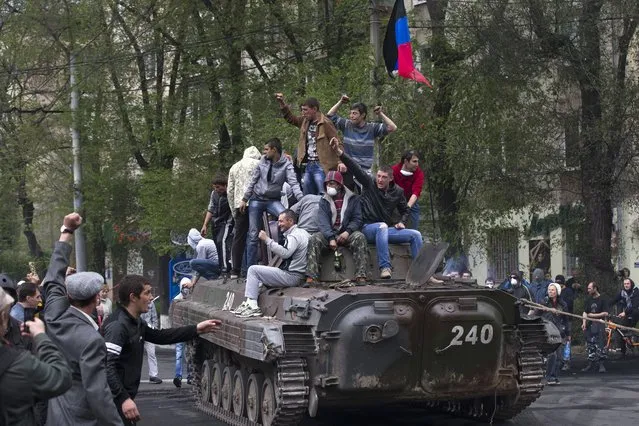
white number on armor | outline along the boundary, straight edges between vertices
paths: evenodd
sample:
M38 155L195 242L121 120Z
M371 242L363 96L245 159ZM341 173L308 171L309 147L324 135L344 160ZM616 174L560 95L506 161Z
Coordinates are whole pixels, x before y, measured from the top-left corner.
M482 344L487 344L491 342L494 336L493 326L490 324L486 324L481 327L478 336L478 325L473 325L466 334L463 327L459 325L454 326L451 331L455 335L448 346L457 346L462 345L466 342L475 345L478 341Z
M454 346L457 345L463 345L463 341L461 339L462 335L463 337L464 330L462 326L454 326L452 330L453 333L456 333L455 337L451 341L450 345Z

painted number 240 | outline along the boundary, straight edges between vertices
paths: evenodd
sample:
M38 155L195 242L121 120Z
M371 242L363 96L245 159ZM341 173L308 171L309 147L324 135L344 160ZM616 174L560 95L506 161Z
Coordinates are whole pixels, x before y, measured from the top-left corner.
M455 335L450 343L451 346L462 345L465 343L469 343L473 345L477 344L478 341L485 345L492 341L494 334L493 326L490 324L484 324L478 332L478 325L473 325L466 335L465 332L464 327L457 325L452 328L452 333Z

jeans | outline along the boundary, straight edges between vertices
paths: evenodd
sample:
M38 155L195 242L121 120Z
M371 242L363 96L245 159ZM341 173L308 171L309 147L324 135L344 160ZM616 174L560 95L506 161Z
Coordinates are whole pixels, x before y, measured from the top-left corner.
M420 212L420 208L418 202L414 202L416 203L409 209L409 223L405 225L409 229L418 230L419 224Z
M423 245L422 236L418 231L410 229L405 229L399 230L394 227L388 227L384 222L365 224L362 230L366 238L369 243L375 243L379 267L380 269L387 268L391 268L390 255L388 245L390 244L410 243L412 259L416 258Z
M319 195L323 195L325 191L324 190L324 186L325 174L319 162L315 161L311 161L306 164L306 168L303 180L303 189L304 195L310 194Z
M220 268L218 263L211 260L205 259L192 259L190 263L191 268L200 276L208 280L217 279L220 275Z
M247 260L246 264L247 268L257 263L258 241L259 243L258 235L262 225L262 215L264 211L277 216L286 209L284 207L279 200L261 200L251 199L249 202L248 212L249 220L249 225L247 249Z
M555 351L548 355L547 362L546 379L551 380L558 379L560 369L561 365L561 361L563 350L564 345L560 345Z
M176 344L175 348L176 352L175 371L175 376L183 377L183 363L185 363L185 352L184 354L185 347L185 343L181 342Z

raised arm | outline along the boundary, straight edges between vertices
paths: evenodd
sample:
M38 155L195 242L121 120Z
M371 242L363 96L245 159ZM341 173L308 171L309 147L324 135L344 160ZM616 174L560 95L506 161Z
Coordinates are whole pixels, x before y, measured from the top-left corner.
M66 231L60 233L59 239L55 246L44 281L43 281L45 305L44 310L45 318L50 321L55 320L66 311L69 306L66 287L64 285L66 273L72 248L70 244L73 238L73 232L82 224L82 219L80 215L76 213L66 215L63 221L63 227Z
M387 116L385 114L382 109L382 105L377 105L374 109L374 111L382 120L385 125L386 125L388 133L391 133L397 130L397 125Z
M336 138L332 138L330 141L330 145L339 158L361 184L366 188L371 188L374 184L374 182L370 176L361 169L361 167L346 154L344 152L339 140Z
M337 103L327 112L327 116L331 116L337 113L338 109L343 104L349 103L350 99L347 95L342 95Z
M285 102L283 93L275 93L275 97L278 102L282 114L286 121L293 125L300 128L304 120L302 117L295 116L291 111L289 106Z

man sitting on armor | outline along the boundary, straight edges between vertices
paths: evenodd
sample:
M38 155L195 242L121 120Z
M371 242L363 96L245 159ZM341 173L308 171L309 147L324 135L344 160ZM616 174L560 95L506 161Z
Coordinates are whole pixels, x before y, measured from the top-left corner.
M308 267L306 273L307 277L307 283L313 283L319 278L319 264L322 250L328 247L333 251L338 250L338 246L349 246L353 252L356 270L355 277L356 282L361 283L366 282L367 256L367 244L366 237L360 232L362 221L360 197L344 186L342 174L337 171L329 171L325 180L326 193L320 202L318 219L320 232L313 234L309 242Z
M264 285L270 287L292 287L300 285L304 278L307 265L307 248L310 234L296 225L296 214L290 210L286 210L279 214L278 221L279 228L285 238L283 246L271 239L264 230L259 232L259 239L265 242L269 249L283 260L279 267L256 265L250 266L248 270L245 291L246 299L233 313L242 318L262 316L262 312L257 303L260 286Z
M423 245L422 236L417 230L407 229L405 225L409 211L405 198L403 189L393 183L392 169L387 166L380 167L374 179L361 169L361 167L342 150L336 137L331 142L331 146L355 177L362 185L362 215L364 226L362 231L369 243L375 243L381 279L390 279L392 271L388 243L410 243L412 259L416 258ZM393 214L396 208L401 216L400 222L393 221Z

